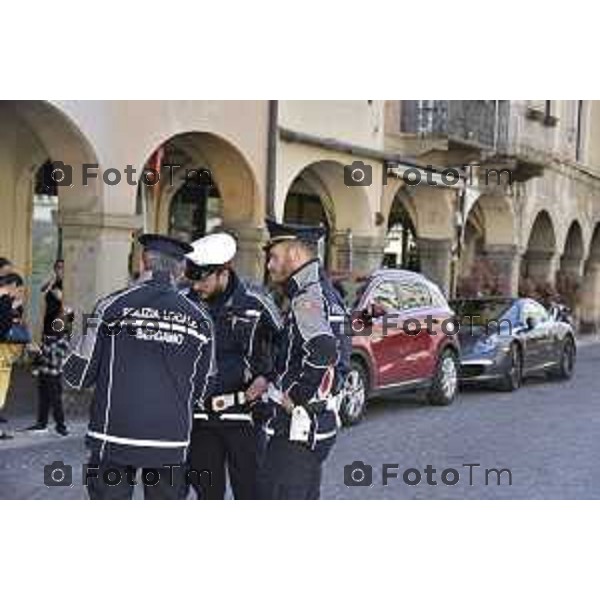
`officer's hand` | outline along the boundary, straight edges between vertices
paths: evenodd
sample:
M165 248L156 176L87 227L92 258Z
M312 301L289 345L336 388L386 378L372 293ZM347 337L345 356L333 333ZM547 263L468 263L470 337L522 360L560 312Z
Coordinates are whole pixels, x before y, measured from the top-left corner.
M252 383L245 392L246 401L250 403L257 401L266 391L268 387L268 382L266 378L262 376L258 376Z

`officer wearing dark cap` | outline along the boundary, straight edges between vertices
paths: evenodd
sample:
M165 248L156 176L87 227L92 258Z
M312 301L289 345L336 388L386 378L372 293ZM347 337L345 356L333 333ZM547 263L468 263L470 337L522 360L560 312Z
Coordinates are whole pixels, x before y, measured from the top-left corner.
M88 493L91 499L131 499L136 484L143 485L146 499L180 499L186 494L186 478L195 474L185 472L192 424L193 404L203 401L209 382L213 359L213 336L210 315L180 294L175 286L183 271L185 254L193 249L190 245L161 235L149 234L138 238L142 246L142 275L137 284L101 299L83 325L83 335L64 365L64 377L70 385L79 389L95 385L86 443L92 453L85 474Z
M263 291L241 280L230 264L236 253L236 242L232 236L224 232L207 235L193 243L194 250L188 257L187 277L192 284L187 296L197 303L206 302L214 323L215 331L216 373L210 393L203 405L195 410L190 455L190 467L196 471L211 471L211 485L202 477L198 483L192 482L200 499L224 499L227 469L233 494L236 499L256 499L257 464L261 458L260 445L262 438L255 428L264 416L260 411L266 407L260 401L273 374L273 343L282 325L278 309Z
M335 390L337 374L341 354L340 341L332 328L333 300L329 293L330 287L323 284L324 276L315 249L324 232L322 228L267 222L271 237L265 249L268 253L267 267L274 284L284 285L289 304L276 358L276 377L267 393L268 402L275 407L275 414L266 427L270 437L266 456L261 497L273 499L317 499L320 495L322 464L334 444L338 423Z

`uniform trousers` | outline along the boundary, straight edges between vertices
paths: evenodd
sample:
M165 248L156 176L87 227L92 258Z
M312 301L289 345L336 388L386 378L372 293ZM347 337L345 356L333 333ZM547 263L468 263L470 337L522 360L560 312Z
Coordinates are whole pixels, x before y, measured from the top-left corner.
M322 461L319 454L309 448L306 444L289 441L288 437L278 436L273 436L267 445L265 460L260 478L261 483L259 493L260 499L316 500L320 498L320 492L322 473Z
M109 463L98 463L97 458L91 455L88 470L89 475L96 475L87 477L87 491L91 500L131 500L136 487L143 486L145 500L180 500L185 499L187 490L186 483L186 471L185 466L175 467L137 469ZM94 464L98 466L97 470L93 468ZM130 485L135 480L137 485Z
M252 422L225 423L195 419L192 432L189 462L190 469L189 480L199 499L219 500L225 497L227 473L235 499L256 499L257 455L256 437Z

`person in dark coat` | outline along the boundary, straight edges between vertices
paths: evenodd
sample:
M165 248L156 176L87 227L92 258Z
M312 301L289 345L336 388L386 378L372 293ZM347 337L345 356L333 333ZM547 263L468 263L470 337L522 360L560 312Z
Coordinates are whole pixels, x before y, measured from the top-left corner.
M333 290L321 268L316 252L318 241L324 233L322 228L278 223L267 221L271 237L265 248L268 253L267 266L274 284L284 285L289 305L275 361L276 376L268 390L269 403L275 406L275 414L267 425L269 440L261 483L260 497L267 499L319 499L323 465L335 441L338 423L335 393L341 356L340 341L332 327L333 319L344 318L342 307L337 315L339 295L330 296Z
M140 473L146 499L183 499L187 491L187 479L193 475L186 471L194 404L202 402L209 387L214 355L212 322L207 312L180 294L176 285L183 272L185 254L193 250L189 244L157 234L146 234L138 238L144 249L142 254L143 272L137 284L109 295L98 302L91 317L84 322L84 333L65 363L64 376L68 384L78 389L95 385L86 442L92 454L85 475L88 493L91 499L131 499Z
M63 301L63 289L64 261L58 258L54 263L52 276L45 282L40 291L44 296L45 307L43 321L43 335L52 336L55 332L52 326L54 320L60 317L62 311Z
M236 240L228 233L214 233L193 242L194 252L188 256L187 278L192 282L187 296L198 304L206 303L214 324L215 332L216 370L211 391L202 406L198 406L194 415L190 460L191 467L198 472L207 471L211 472L211 486L204 477L194 486L199 499L224 499L227 473L235 499L256 499L257 467L263 455L261 422L263 418L261 398L273 373L274 342L282 325L279 311L265 292L239 278L231 264L236 252Z

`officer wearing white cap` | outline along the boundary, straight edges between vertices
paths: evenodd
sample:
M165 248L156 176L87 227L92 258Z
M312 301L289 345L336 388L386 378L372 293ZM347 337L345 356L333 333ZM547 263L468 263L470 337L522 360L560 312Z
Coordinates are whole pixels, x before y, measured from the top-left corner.
M267 448L261 497L268 499L317 499L320 495L322 464L334 444L338 425L336 399L340 361L343 353L341 336L337 335L332 326L333 317L337 312L339 298L333 296L333 287L326 282L316 251L318 243L324 234L323 228L278 223L266 221L271 237L265 248L267 252L267 268L274 283L285 286L285 293L289 301L289 310L286 315L275 364L276 377L268 392L269 403L275 406L275 415L266 426L270 437Z
M228 233L213 233L193 242L193 252L187 255L188 261L186 275L192 284L188 296L199 304L206 302L215 326L216 373L211 390L202 407L195 412L189 465L198 472L210 470L211 482L202 477L198 483L192 483L200 499L223 499L225 494L226 468L235 499L251 499L256 497L257 464L260 456L255 427L265 406L257 402L262 396L272 375L273 342L282 324L277 308L266 294L242 281L233 270L231 263L236 253L236 240Z
M138 238L143 247L142 262L143 275L138 284L105 297L98 302L91 317L84 319L82 336L64 365L64 376L67 383L76 388L95 386L86 441L92 453L85 476L89 496L93 499L132 499L135 484L143 484L145 497L151 499L181 499L187 491L185 469L192 425L193 403L203 401L213 363L213 342L212 325L208 313L179 293L174 285L183 273L186 253L193 249L190 245L161 235L149 234ZM141 479L137 477L141 468Z

